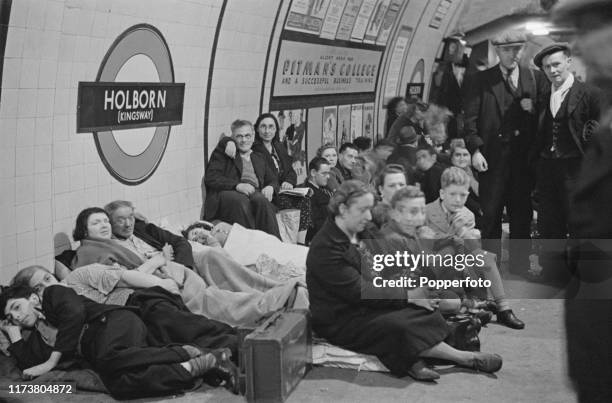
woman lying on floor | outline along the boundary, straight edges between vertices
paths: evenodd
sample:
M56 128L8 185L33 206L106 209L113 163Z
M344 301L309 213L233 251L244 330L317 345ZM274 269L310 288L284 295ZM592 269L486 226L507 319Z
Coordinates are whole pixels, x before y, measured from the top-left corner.
M373 285L373 278L377 275L373 268L372 252L365 248L363 241L369 238L363 231L371 218L374 197L361 182L352 180L343 182L330 201L329 207L333 216L315 237L310 247L307 260L307 279L313 328L318 335L341 347L361 353L376 355L391 372L399 377L409 375L419 380L433 380L439 378L439 374L425 365L422 358L435 358L449 360L462 366L490 373L498 371L502 365L502 358L496 354L463 351L457 350L444 342L449 333L447 324L432 302L419 296L415 296L403 288L378 288Z
M282 284L251 273L247 277L228 273L232 268L215 261L217 254L203 253L196 253L194 257L197 273L173 261L162 252L140 255L122 246L113 239L108 215L103 209L94 207L83 210L77 217L73 238L81 243L76 252L72 267L76 268L95 263L110 265L118 265L130 270L135 269L139 271L167 278L173 278L177 284L184 303L193 312L232 325L250 325L284 306L294 292L298 280L288 281Z
M0 329L7 333L11 342L9 350L16 359L25 377L33 378L51 371L63 360L81 357L99 374L104 384L113 397L122 399L176 394L193 388L203 376L212 376L225 380L228 387L235 390L235 366L230 362L231 352L229 348L212 348L228 345L235 349L236 337L228 327L221 329L222 324L212 324L224 333L216 342L204 343L205 339L212 340L207 334L210 330L208 319L191 314L190 329L195 331L176 332L176 328L182 328L181 320L186 318L185 308L170 298L154 305L170 307L174 312L153 328L141 309L116 305L102 305L77 294L70 288L57 284L51 284L50 277L45 280L45 270L34 270L33 279L38 285L38 292L27 286L13 285L0 294ZM33 333L25 341L21 336L21 329L33 329ZM199 321L205 324L197 330L195 324ZM175 316L176 312L182 312L182 316Z

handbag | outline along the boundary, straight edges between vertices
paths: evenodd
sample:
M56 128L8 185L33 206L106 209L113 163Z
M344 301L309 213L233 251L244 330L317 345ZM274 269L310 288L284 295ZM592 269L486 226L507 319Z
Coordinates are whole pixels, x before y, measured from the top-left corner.
M482 326L480 320L474 316L466 314L458 314L445 319L450 330L450 333L446 340L446 343L459 350L468 351L480 351L480 341L478 336Z

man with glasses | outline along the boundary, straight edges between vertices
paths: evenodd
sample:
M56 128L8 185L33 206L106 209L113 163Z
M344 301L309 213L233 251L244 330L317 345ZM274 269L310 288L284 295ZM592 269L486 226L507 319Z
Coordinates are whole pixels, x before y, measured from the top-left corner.
M254 129L251 122L238 119L231 124L232 138L236 144L239 155L233 159L225 154L224 150L219 148L214 150L205 172L205 182L207 193L205 205L204 218L209 221L219 220L231 223L237 223L247 228L261 230L276 236L281 239L274 206L271 203L274 193L278 191L277 177L261 155L253 152L252 147L254 139Z

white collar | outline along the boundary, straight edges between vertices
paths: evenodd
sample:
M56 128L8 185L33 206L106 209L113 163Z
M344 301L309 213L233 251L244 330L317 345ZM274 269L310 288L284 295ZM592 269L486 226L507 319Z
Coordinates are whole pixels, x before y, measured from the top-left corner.
M560 87L556 90L555 89L554 85L551 84L551 93L553 94L558 93L562 94L570 89L574 83L575 79L572 73L569 74L569 75Z

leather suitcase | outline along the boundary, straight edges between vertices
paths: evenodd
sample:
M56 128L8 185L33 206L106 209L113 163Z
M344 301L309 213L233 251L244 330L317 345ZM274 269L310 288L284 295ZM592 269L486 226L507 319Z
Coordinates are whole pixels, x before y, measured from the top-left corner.
M245 337L241 353L246 371L246 393L247 401L260 403L283 402L294 389L307 372L312 355L311 333L308 310L289 310L276 313L250 334Z

